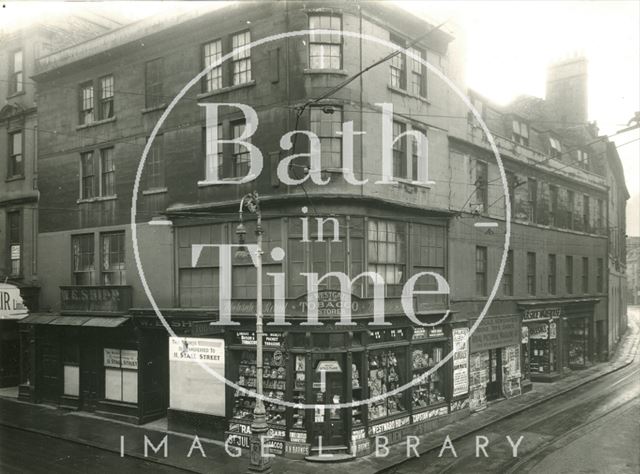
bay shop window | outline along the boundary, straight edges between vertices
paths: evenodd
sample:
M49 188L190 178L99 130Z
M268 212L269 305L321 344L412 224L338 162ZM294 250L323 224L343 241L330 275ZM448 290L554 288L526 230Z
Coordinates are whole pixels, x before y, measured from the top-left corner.
M308 217L305 231L301 217L292 217L263 220L263 294L265 298L272 298L274 281L267 273L285 272L286 298L297 298L307 294L307 280L303 273L317 273L320 279L329 272L343 272L351 278L366 271L378 273L385 280L385 297L399 297L409 276L419 272L432 272L445 276L445 230L444 226L353 216L322 217L324 225L319 226L314 218ZM227 244L236 242L235 223L187 226L178 228L178 274L180 307L218 307L220 287L219 250L213 247L204 248L196 265L192 266L192 246L198 244ZM232 254L232 299L256 299L256 271L250 258L239 258ZM363 277L353 282L351 293L363 299L373 297L373 286L370 278ZM416 283L415 290L436 290L437 284L434 278L422 277ZM328 277L319 282L319 289L338 290L340 286L338 278ZM271 250L276 247L284 248L286 255L286 267L271 258ZM417 301L426 301L444 304L446 295L416 295ZM247 244L255 243L255 222L246 221Z

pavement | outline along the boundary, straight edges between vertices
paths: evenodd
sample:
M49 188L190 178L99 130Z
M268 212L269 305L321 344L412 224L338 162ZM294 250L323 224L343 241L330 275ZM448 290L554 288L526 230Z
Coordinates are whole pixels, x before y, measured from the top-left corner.
M12 397L0 394L0 424L15 429L47 436L107 451L176 469L176 472L217 473L229 473L246 472L248 464L248 452L239 458L229 457L220 441L200 438L201 449L194 445L193 435L168 431L161 421L141 426L132 425L79 412L68 412L51 407L22 402ZM618 345L609 362L597 364L587 369L572 372L554 383L534 383L532 390L522 395L490 404L486 409L420 437L418 451L420 455L441 448L447 434L452 442L482 430L497 422L552 399L629 365L633 362L640 344L640 329L637 322L640 318L630 318L628 329ZM337 474L349 471L371 474L385 470L407 460L407 447L405 442L389 446L388 456L378 458L375 453L346 463L325 463L321 464L276 457L273 463L273 472L280 474L297 474L316 473L320 470L325 474ZM167 436L167 457L163 456L165 450L161 449L156 453L148 447L145 454L145 436L157 447L162 439ZM632 312L640 313L637 307Z

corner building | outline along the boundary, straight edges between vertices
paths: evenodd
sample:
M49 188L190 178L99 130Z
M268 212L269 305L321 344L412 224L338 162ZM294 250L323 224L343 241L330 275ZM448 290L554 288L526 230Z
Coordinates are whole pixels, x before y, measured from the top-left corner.
M279 39L238 53L211 71L179 101L161 126L148 154L137 198L137 241L147 283L175 336L171 338L151 308L136 270L129 223L135 172L148 137L169 102L205 66L252 41L283 32L318 28L361 33L405 46L434 26L386 5L363 3L323 5L276 2L232 6L167 18L151 18L41 59L37 76L42 128L58 131L40 138L42 197L63 211L39 215L43 306L52 312L29 317L39 369L33 388L37 399L139 423L167 416L170 429L194 432L248 447L254 399L209 375L194 359L249 391L256 387L255 348L256 272L251 260L230 255L231 284L221 272L226 262L213 245L237 244L238 206L243 195L256 190L260 196L263 237L263 303L266 321L264 387L266 397L302 403L331 405L368 399L400 387L440 364L438 369L412 387L385 399L356 407L307 410L266 403L273 452L292 457L313 456L319 445L357 456L370 454L376 434L395 442L457 420L484 406L486 399L517 395L522 390L522 310L513 299L491 306L490 325L442 362L457 341L465 339L483 304L468 263L484 261L485 285L488 289L504 225L490 238L469 224L478 212L466 207L476 192L478 167L472 177L468 158L457 158L453 146L489 153L470 139L465 106L433 72L402 54L318 101L311 102L388 53L391 49L359 38L325 33ZM286 186L276 176L277 164L290 153L281 150L280 137L295 129L313 131L320 137L323 185ZM304 273L342 272L352 278L365 271L376 272L386 280L384 302L386 325L373 326L374 293L366 277L354 281L351 291L352 326L338 325L341 291L336 277L323 280L317 293L320 326L305 326L309 297ZM212 127L225 139L239 138L245 129L245 116L235 107L221 107L218 124L206 124L203 103L247 104L257 111L259 127L249 140L263 152L264 166L259 178L247 184L213 185L214 165L222 178L232 180L247 174L250 159L243 146L211 146ZM412 130L427 135L431 185L416 184L418 148L414 139L404 134L391 148L394 184L376 184L382 173L380 102L394 104L393 137ZM414 46L412 50L459 85L461 56L452 35L439 29ZM413 301L417 319L432 326L416 326L405 316L400 299L403 285L418 272L435 272L450 282L451 295L417 294ZM359 132L353 143L354 177L369 181L360 187L349 184L343 174L341 123L351 121ZM274 297L279 295L274 274L284 274L285 325L274 325ZM237 325L219 326L219 294L231 295L231 319ZM247 244L254 243L255 215L244 210ZM435 279L420 278L415 290L436 290ZM288 169L293 178L306 172L303 158ZM300 136L294 152L308 152L308 140ZM606 238L586 237L586 245L606 245ZM484 238L487 246L479 261L475 246ZM284 250L284 259L272 258L276 246ZM193 248L206 245L194 263ZM545 228L534 235L544 240Z

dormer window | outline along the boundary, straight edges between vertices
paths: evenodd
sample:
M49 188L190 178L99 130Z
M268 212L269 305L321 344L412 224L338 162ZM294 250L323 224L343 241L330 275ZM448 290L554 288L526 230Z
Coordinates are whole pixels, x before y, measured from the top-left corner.
M513 140L521 145L525 146L529 146L529 126L525 123L514 119L512 123L513 131Z
M577 150L577 162L578 166L584 169L588 169L589 167L589 156L587 152L583 150Z
M552 137L549 138L550 151L550 155L554 158L560 158L562 154L562 151L560 142L556 138Z

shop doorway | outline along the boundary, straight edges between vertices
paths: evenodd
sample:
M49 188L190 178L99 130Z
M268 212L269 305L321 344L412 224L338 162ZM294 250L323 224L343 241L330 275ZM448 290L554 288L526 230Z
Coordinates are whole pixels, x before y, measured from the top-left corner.
M329 406L314 409L312 422L312 443L316 447L322 444L323 451L328 451L328 448L342 447L346 446L346 413L345 409L331 408L330 405L345 403L345 387L346 383L345 360L344 354L326 354L314 354L312 360L313 379L312 398L314 404L320 404Z
M39 398L44 402L58 404L62 390L61 369L61 360L60 347L55 338L43 338L41 346L39 386L36 385L39 391Z
M486 390L486 395L487 401L495 400L502 397L502 348L489 350L489 381Z

